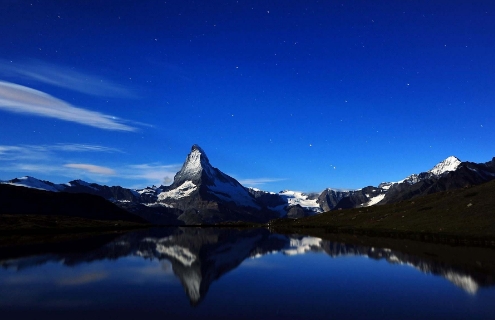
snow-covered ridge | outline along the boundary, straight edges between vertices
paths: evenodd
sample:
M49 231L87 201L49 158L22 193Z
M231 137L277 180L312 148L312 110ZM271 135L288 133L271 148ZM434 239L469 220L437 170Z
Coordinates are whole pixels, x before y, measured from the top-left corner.
M134 190L139 194L141 195L144 194L151 194L160 193L162 192L160 188L153 185L154 186L144 188L142 189L138 189Z
M322 210L317 202L317 198L313 199L309 199L309 195L302 192L296 191L285 190L278 193L283 199L287 201L287 205L290 206L299 205L304 208L312 211L316 213L322 212Z
M16 178L8 181L3 181L2 183L16 186L20 186L30 188L47 191L56 192L63 191L66 187L66 185L60 184L54 184L48 181L40 180L29 176L25 176L20 178Z

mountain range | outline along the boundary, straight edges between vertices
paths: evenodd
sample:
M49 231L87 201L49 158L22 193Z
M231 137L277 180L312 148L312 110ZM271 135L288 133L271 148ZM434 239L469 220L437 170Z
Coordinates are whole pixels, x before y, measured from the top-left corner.
M176 173L173 183L168 186L153 186L142 189L130 189L117 186L112 187L76 180L63 184L58 184L30 177L24 177L0 182L4 184L38 189L53 193L69 193L88 194L102 197L116 206L153 224L186 225L209 224L230 221L266 222L272 219L281 217L298 218L318 214L326 211L393 203L441 191L451 190L479 184L495 179L495 158L485 163L461 162L458 158L451 156L427 171L411 175L398 182L383 182L376 186L368 186L361 189L344 191L328 188L319 193L306 194L301 192L286 190L275 193L242 186L238 181L212 166L205 152L197 145L193 145L180 171ZM20 203L33 201L31 197L26 196L24 200L18 197L2 197L2 213L18 212L33 213L33 208ZM41 208L34 213L40 213Z

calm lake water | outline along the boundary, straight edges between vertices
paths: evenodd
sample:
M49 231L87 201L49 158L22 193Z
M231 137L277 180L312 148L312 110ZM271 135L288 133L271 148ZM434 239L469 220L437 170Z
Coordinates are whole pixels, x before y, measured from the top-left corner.
M288 236L271 233L267 230L246 230L181 228L177 229L155 229L119 235L108 235L57 244L5 247L0 247L0 319L43 318L48 319L102 317L114 319L138 318L143 319L197 318L206 319L329 319L333 318L392 319L448 318L453 319L495 319L495 273L485 272L385 248L334 242L306 236ZM495 250L486 249L488 255L495 254Z

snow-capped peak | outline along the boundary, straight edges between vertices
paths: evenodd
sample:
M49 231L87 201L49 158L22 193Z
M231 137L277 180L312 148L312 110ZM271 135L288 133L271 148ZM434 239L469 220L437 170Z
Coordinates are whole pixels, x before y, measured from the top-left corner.
M205 152L196 144L192 146L191 151L188 155L180 171L175 175L174 180L174 185L178 186L182 184L186 181L196 181L201 178L202 171L205 170L208 175L211 171L211 166Z
M434 166L429 172L435 175L440 175L446 172L453 171L455 171L461 163L461 162L458 158L454 156L451 156Z
M394 184L401 183L405 183L414 184L422 180L427 179L433 176L439 176L446 172L454 171L458 168L461 163L461 160L454 156L450 156L434 166L431 170L417 174L413 174L409 176L402 180L395 182L384 182L379 185L380 188L387 190Z

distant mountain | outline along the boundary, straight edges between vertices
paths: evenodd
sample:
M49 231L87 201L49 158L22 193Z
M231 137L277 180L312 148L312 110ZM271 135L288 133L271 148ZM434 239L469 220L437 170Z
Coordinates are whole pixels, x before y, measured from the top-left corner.
M484 163L461 162L460 160L454 157L449 157L430 170L419 174L410 176L399 182L389 184L385 197L380 203L382 204L391 203L414 198L442 191L453 190L480 184L495 179L495 158L488 162Z
M382 183L382 186L389 185L404 183L410 184L414 184L418 182L432 178L438 177L442 175L447 172L455 171L460 166L462 162L455 156L451 156L446 159L440 162L427 172L423 172L418 174L413 174L398 182L386 183Z
M345 191L329 189L324 190L318 197L318 203L323 210L324 211L328 211L340 208L351 208L359 206L368 206L373 205L379 202L383 199L386 190L378 187L369 186L362 189Z
M329 189L324 190L320 195L318 203L324 211L370 206L380 204L393 203L441 191L452 190L472 185L475 185L495 179L495 158L491 161L483 164L479 164L468 162L462 162L454 156L450 156L436 165L430 170L416 174L412 174L400 181L396 182L383 182L376 187L370 186L362 189L349 191L340 191Z
M286 201L280 195L261 192L256 192L244 187L236 180L211 165L206 154L198 145L194 145L186 159L180 171L175 175L173 183L169 186L149 187L143 189L133 190L117 186L110 187L78 180L71 181L65 184L56 184L31 177L16 178L2 183L54 192L77 193L85 193L99 196L138 216L156 224L208 224L227 221L242 221L265 222L285 214Z
M5 184L0 184L0 214L27 214L50 215L59 215L76 217L99 220L121 220L144 223L146 221L113 204L98 196L89 194L74 194L63 192L54 192ZM36 184L39 187L44 185ZM29 179L31 182L36 181Z
M270 219L282 217L297 218L318 214L325 211L369 206L396 202L440 191L450 190L480 183L495 179L495 159L484 164L464 162L453 156L447 158L428 171L410 175L399 182L384 182L376 186L369 186L356 190L339 190L328 188L319 193L305 193L287 190L275 193L242 186L238 181L212 166L205 152L197 145L193 145L180 171L175 175L173 183L169 186L153 186L135 190L125 188L118 186L107 186L76 180L63 184L58 184L30 177L16 178L2 183L54 192L85 193L99 196L132 213L152 223L177 225L186 224L209 224L230 221L268 222Z
M296 191L284 190L277 193L261 191L261 190L253 188L248 188L249 192L271 210L278 212L281 217L288 216L286 217L297 218L317 214L323 212L318 203L318 193L305 193Z
M64 184L55 184L51 182L34 178L26 175L25 177L17 178L3 182L3 183L17 186L21 186L36 189L54 192L83 193L97 195L111 201L115 200L118 201L136 201L140 199L140 194L133 190L117 186L107 187L109 186L104 186L94 183L90 183L80 180L74 180Z

